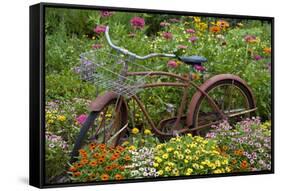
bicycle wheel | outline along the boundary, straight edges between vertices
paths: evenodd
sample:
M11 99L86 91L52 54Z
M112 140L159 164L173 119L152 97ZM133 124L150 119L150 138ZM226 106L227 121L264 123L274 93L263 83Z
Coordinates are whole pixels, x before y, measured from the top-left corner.
M250 111L255 109L255 104L253 96L250 89L244 84L237 80L231 79L223 79L215 82L207 87L205 91L214 101L221 111L226 115L227 119L231 124L235 122L239 121L246 117L250 117ZM196 134L205 137L211 126L217 124L222 121L221 115L216 111L213 108L208 101L207 97L201 93L201 96L197 102L195 106L193 118L193 128L199 128L196 130Z
M114 147L120 144L125 141L128 137L127 122L127 108L124 102L119 100L109 101L101 111L92 111L87 118L82 127L77 138L73 149L71 155L71 162L74 162L76 157L78 156L78 152L85 143L103 143L109 146Z

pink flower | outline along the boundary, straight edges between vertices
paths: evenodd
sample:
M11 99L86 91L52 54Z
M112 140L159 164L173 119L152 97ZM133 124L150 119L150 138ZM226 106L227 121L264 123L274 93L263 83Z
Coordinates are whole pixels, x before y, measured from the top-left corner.
M106 28L107 27L103 25L100 25L96 26L96 28L94 30L95 33L100 34L105 32Z
M195 33L195 30L193 29L186 29L186 32L191 34Z
M251 42L255 42L256 40L256 36L252 35L246 35L244 38L245 41L251 43Z
M178 45L177 48L180 49L186 49L188 47L184 45Z
M131 25L136 29L142 29L143 28L145 24L145 20L143 18L137 17L133 17L130 21Z
M102 10L104 11L100 11L101 18L102 17L109 17L113 15L113 12Z
M100 44L93 44L92 47L92 49L98 49L102 48L102 45Z
M195 36L191 36L193 37L189 37L188 40L192 43L193 43L199 39Z
M201 65L196 65L198 64L194 65L194 67L197 71L201 71L199 72L205 71L205 67Z
M174 37L173 36L172 33L168 32L163 32L162 35L165 39L170 40Z
M257 61L261 60L263 58L259 55L254 55L253 59Z
M169 60L171 61L167 61L169 62L167 63L168 67L175 68L178 66L177 62L173 60Z
M81 125L83 125L86 120L88 116L86 114L82 114L76 118L76 121Z
M166 22L160 22L160 26L163 27L170 26L170 23Z

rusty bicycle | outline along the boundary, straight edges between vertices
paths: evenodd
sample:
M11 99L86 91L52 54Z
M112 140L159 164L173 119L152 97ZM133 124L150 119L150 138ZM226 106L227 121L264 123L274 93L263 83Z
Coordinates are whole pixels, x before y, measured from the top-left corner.
M81 54L81 61L80 72L82 79L92 82L96 86L102 86L106 91L91 102L89 108L90 112L80 131L71 154L72 160L78 155L78 151L83 145L89 131L92 131L91 141L108 144L112 146L118 145L125 141L128 137L130 132L129 126L130 108L128 105L128 100L133 100L140 109L144 116L147 123L150 127L155 135L164 139L188 133L205 136L211 126L219 123L223 120L228 120L242 118L248 116L257 109L253 93L247 83L239 77L231 74L222 74L216 75L208 79L201 85L197 85L188 74L181 75L173 73L161 71L153 71L140 64L136 64L137 61L144 61L151 58L158 57L165 57L177 59L181 62L192 67L201 66L207 59L200 56L178 56L174 54L156 53L149 54L145 56L141 56L113 44L109 35L109 28L107 25L105 33L106 40L111 48L121 56L100 51L92 51ZM140 92L157 87L174 87L183 89L182 97L176 110L175 115L161 120L158 124L155 124L144 104L138 95ZM196 88L196 92L188 103L188 91L190 87ZM153 82L156 76L164 76L170 79L163 82Z

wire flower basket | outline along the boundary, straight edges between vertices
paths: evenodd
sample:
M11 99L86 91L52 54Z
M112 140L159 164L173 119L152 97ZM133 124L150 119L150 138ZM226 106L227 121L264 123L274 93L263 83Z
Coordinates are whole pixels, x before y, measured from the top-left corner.
M126 76L127 70L132 71L152 71L150 69L134 62L135 60L128 58L121 54L113 54L99 50L97 50L84 53L80 55L80 66L76 68L76 72L79 73L82 80L87 81L93 84L97 88L103 90L110 90L120 95L130 97L140 91L141 87L146 83L145 79L149 74L141 76Z

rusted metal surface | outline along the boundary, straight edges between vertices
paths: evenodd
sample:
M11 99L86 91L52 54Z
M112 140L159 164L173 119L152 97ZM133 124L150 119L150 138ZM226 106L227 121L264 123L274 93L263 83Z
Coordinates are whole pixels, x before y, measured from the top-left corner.
M177 130L179 126L180 120L181 122L181 117L183 114L183 112L187 104L187 100L188 92L189 83L188 83L186 88L183 89L184 92L182 98L180 106L178 110L177 118L175 123L174 125L174 129Z
M109 102L117 99L119 95L113 92L106 92L105 94L101 95L98 96L95 100L90 103L89 110L92 111L100 111L107 105L105 104L109 104Z
M208 95L206 94L206 90L211 86L219 81L224 80L232 80L236 81L240 83L248 89L252 97L254 97L252 92L246 82L239 77L231 74L219 74L221 75L217 75L209 79L198 88L199 92L198 90L193 96L189 106L189 110L187 118L187 124L188 126L192 126L195 109L197 103L202 95L205 95L208 99ZM213 99L209 99L210 102ZM219 108L220 113L222 112ZM213 101L209 103L214 103Z

